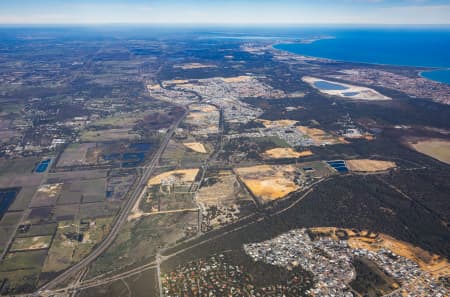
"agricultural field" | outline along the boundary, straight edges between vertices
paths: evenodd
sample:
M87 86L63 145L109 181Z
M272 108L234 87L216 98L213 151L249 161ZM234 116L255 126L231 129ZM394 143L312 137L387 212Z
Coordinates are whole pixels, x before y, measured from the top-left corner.
M102 150L96 148L96 143L82 143L80 144L72 144L67 147L64 151L60 157L56 166L58 167L75 166L80 166L85 165L96 164L98 157Z
M25 174L33 172L34 169L36 165L39 161L40 159L36 157L28 157L26 158L17 159L11 160L0 160L0 178L6 176L4 175L19 174Z
M190 167L200 163L208 158L209 154L208 153L212 151L212 144L208 142L203 141L201 146L195 144L195 146L189 145L195 149L195 150L186 146L183 139L183 142L175 140L171 140L161 158L161 164L171 166L175 166ZM190 143L196 143L195 140L186 140ZM203 154L203 148L207 152Z
M47 250L38 250L34 251L20 252L12 253L8 253L6 257L0 265L0 279L4 283L2 287L2 294L11 294L20 293L32 290L35 288L38 282L38 277L47 254Z
M52 236L35 236L33 237L26 237L16 238L12 244L11 249L10 247L10 252L24 251L31 250L48 249L50 245L52 240Z
M124 140L135 141L140 139L142 137L138 134L129 129L123 128L113 128L115 129L93 130L88 130L81 133L80 139L85 142L96 142L94 141L103 142L109 142L113 141Z
M161 246L170 245L183 240L190 238L197 233L198 227L198 212L175 212L173 213L161 213L142 217L138 220L132 220L127 222L112 246L99 258L92 264L89 272L89 276L94 276L106 272L110 273L115 271L153 261L157 251Z
M109 201L119 201L123 200L131 187L135 181L136 175L134 171L125 171L111 171L107 179L106 190L106 199Z
M63 187L63 183L56 183L52 184L46 184L39 187L36 192L31 202L30 206L33 207L41 207L52 206L56 204L56 202L60 196Z
M62 221L58 223L57 231L42 270L44 272L57 272L62 270L77 262L87 255L92 249L97 244L106 236L110 229L112 218L98 218L94 220L68 221Z
M7 244L17 228L17 227L20 222L22 216L22 212L6 212L2 217L0 221L0 253L4 252L7 247Z
M445 139L408 139L407 142L410 147L415 150L421 153L431 157L447 164L450 164L450 141Z
M345 161L347 166L349 170L353 171L362 172L377 172L389 170L395 168L396 168L396 163L391 161L374 160L368 159L355 159L353 160L347 160Z

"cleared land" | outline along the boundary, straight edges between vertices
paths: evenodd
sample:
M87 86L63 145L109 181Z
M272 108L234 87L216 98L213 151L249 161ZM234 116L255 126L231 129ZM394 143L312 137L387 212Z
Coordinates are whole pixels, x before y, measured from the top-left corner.
M282 165L278 166L272 165L260 165L258 166L234 169L235 171L241 178L250 191L257 197L261 199L265 202L276 200L285 196L290 193L299 189L299 186L294 181L297 169L291 165Z
M305 126L298 126L297 128L302 134L306 135L310 138L311 138L315 145L331 145L343 143L347 143L346 142L342 137L338 137L331 134L323 130L316 128L312 128Z
M381 249L387 249L399 255L409 259L415 262L425 271L429 272L435 276L446 276L450 275L450 263L444 257L437 255L431 253L404 241L401 241L385 234L377 234L371 237L364 236L364 231L351 237L348 242L351 248L363 248L368 250L377 251Z
M192 142L188 143L183 143L186 147L196 152L205 154L206 153L207 153L205 146L201 143L197 142Z
M434 139L416 140L412 139L407 141L410 147L419 152L436 159L447 164L450 164L450 141L443 139Z
M197 210L193 204L192 195L189 190L199 172L199 169L181 169L166 172L158 175L152 178L148 181L148 197L144 200L144 196L137 200L132 209L128 219L130 221L154 214L152 213L176 212L184 210L189 211Z
M370 88L358 86L336 82L313 77L306 76L301 79L312 87L318 90L322 93L330 95L353 100L370 101L378 101L391 100L391 98L383 95L376 91ZM323 84L327 87L321 87L320 84Z
M165 172L154 177L149 180L148 183L149 186L161 184L167 182L175 181L178 183L192 183L195 179L199 171L200 170L196 168L194 169L183 169Z
M347 159L346 164L349 169L353 171L366 172L375 172L388 170L396 167L396 162L365 159L356 159L354 160L348 160Z
M308 150L306 151L298 152L291 148L273 148L275 149L270 149L266 151L262 154L262 157L266 159L278 159L293 158L297 158L311 156L314 154L312 152Z
M63 185L62 183L58 183L54 184L49 184L43 185L39 187L34 196L31 202L31 207L36 207L51 206L56 204L56 202L60 195Z
M16 238L13 243L10 251L17 251L32 250L45 249L49 248L52 238L52 236L36 236L34 237Z
M258 119L255 121L262 123L265 127L266 128L278 128L282 127L284 128L293 126L298 123L298 121L292 120L286 120L288 119L272 121L263 119Z
M174 68L178 68L184 70L200 69L205 68L215 68L218 66L211 64L193 63L185 63L187 64L175 65L174 64Z
M43 272L55 272L63 270L75 263L79 261L92 251L95 245L97 244L108 234L112 220L112 217L111 217L88 220L76 221L63 221L59 222L57 231L43 267Z
M111 129L91 131L86 131L82 133L80 137L82 141L91 142L97 141L102 142L121 140L125 139L128 140L136 140L140 139L140 135L131 131L130 129L122 128L116 129Z
M220 114L218 110L215 106L206 104L193 104L189 106L189 112L185 120L185 124L187 124L193 127L193 130L190 132L194 135L207 136L210 134L217 134L219 131L219 124Z
M59 159L57 166L58 167L86 165L91 163L87 159L87 154L89 150L95 148L96 144L94 143L84 143L80 144L72 144L67 147Z
M196 195L197 202L202 203L206 205L230 205L234 204L238 200L243 198L250 199L243 191L238 181L236 175L232 171L228 170L218 172L218 174L206 179L206 184L200 188ZM209 183L213 183L210 186Z

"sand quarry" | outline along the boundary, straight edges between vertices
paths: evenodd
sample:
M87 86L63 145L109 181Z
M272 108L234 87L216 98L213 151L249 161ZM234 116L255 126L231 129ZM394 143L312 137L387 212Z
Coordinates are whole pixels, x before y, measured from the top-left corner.
M278 159L297 158L311 156L314 154L312 152L308 150L306 151L298 152L291 148L273 148L275 149L270 149L265 151L261 156L265 159Z
M308 76L304 76L302 79L303 82L308 83L312 87L318 90L322 93L329 95L336 96L343 98L354 100L379 101L391 100L391 98L383 95L380 93L370 88L358 86L326 80L318 78ZM321 83L320 82L340 87L335 89L327 89L318 87L316 83Z
M202 143L196 142L191 142L187 143L183 143L183 145L195 152L201 153L206 155L207 151L205 147Z
M184 169L176 170L165 172L156 176L152 178L148 181L148 186L151 186L161 184L171 180L178 183L193 183L200 169L196 168L194 169Z
M450 164L450 141L443 139L429 139L419 140L411 139L407 141L409 146L415 150L421 153L431 157L447 164Z
M296 169L293 165L260 165L256 166L235 169L235 171L250 191L264 202L266 202L279 199L299 189L299 187L294 181Z
M353 160L346 160L346 164L349 169L349 170L353 171L362 172L374 172L385 171L396 167L396 162L365 159L355 159Z

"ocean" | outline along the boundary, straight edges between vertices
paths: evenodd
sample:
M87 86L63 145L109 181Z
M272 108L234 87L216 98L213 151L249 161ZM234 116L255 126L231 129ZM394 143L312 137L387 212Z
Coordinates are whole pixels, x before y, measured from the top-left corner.
M331 38L322 39L309 43L285 43L274 45L276 49L288 51L292 53L315 57L319 57L342 61L409 66L436 68L436 71L423 72L421 76L440 82L450 84L450 27L439 28L435 27L413 28L389 28L346 29L328 30L323 35Z

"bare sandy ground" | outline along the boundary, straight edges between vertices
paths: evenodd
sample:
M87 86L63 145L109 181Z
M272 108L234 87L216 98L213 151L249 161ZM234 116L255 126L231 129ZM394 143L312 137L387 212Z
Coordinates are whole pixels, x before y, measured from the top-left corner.
M203 153L203 154L207 153L205 146L201 143L197 142L191 142L189 143L183 143L183 145L192 150L199 153Z
M299 186L294 181L296 168L291 165L259 165L255 166L235 169L235 171L240 177L250 191L257 197L266 202L279 199L299 189Z
M276 148L265 151L262 155L264 159L278 159L293 158L297 158L309 156L313 155L312 151L307 150L307 151L298 152L291 148Z
M353 171L366 172L375 172L388 170L396 167L396 163L395 162L387 161L376 160L364 159L356 159L352 160L347 160L346 163L348 168Z
M148 183L149 186L156 185L160 184L166 181L171 180L178 181L176 182L190 183L194 182L195 178L200 170L197 168L193 169L184 169L176 170L165 172L154 177L149 180Z
M434 139L414 140L412 139L407 141L410 146L415 150L438 160L447 164L450 164L450 141L443 139Z

